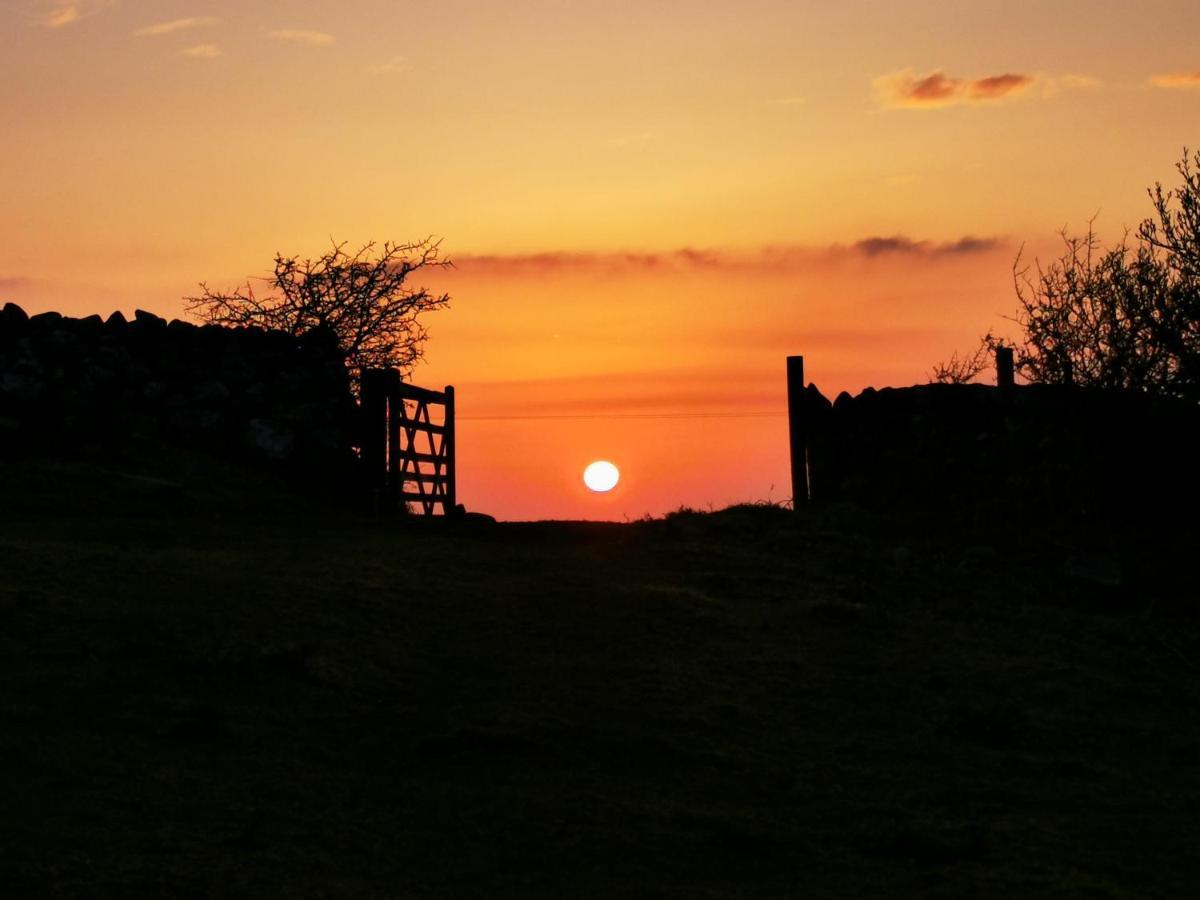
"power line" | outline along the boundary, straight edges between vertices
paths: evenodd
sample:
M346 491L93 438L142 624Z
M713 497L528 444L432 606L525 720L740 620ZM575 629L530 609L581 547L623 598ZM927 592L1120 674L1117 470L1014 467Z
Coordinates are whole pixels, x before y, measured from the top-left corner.
M705 419L760 418L787 416L787 411L752 411L743 413L731 412L689 413L643 413L585 414L539 414L517 415L459 415L455 417L460 421L507 421L530 420L610 420Z

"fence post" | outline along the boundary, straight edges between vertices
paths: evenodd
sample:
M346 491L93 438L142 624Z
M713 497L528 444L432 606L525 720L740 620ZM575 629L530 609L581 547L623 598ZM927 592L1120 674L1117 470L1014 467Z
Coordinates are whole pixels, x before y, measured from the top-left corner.
M996 347L995 356L997 386L1001 389L1008 389L1014 387L1014 353L1012 347Z
M387 395L386 372L374 368L361 371L360 381L361 397L361 450L363 467L365 471L365 488L368 508L372 513L379 514L387 487Z
M446 459L445 503L444 512L446 516L451 517L455 515L457 510L456 487L456 443L455 414L455 391L453 386L446 386L444 391L445 397L444 430L443 436L444 452Z
M404 499L400 496L402 487L401 475L400 434L404 400L401 396L400 387L401 380L399 370L390 368L384 371L384 383L386 387L386 403L387 423L386 436L387 456L386 469L387 473L386 492L387 510L389 514L399 512Z
M793 507L797 511L810 501L810 488L807 455L807 426L805 415L804 356L787 356L787 382L789 437Z

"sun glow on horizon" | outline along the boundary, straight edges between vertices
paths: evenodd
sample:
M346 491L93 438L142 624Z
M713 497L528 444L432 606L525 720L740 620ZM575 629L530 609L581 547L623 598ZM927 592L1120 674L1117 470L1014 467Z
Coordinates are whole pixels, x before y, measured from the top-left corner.
M608 493L616 487L620 479L620 472L614 464L605 460L598 460L588 465L583 474L583 480L588 489L595 493Z

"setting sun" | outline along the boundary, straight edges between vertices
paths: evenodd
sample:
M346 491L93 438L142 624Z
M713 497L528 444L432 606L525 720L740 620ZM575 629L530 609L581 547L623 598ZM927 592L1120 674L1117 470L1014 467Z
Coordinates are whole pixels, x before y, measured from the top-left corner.
M619 482L620 474L618 469L612 462L601 460L589 464L583 474L583 480L588 489L596 493L606 493L614 489Z

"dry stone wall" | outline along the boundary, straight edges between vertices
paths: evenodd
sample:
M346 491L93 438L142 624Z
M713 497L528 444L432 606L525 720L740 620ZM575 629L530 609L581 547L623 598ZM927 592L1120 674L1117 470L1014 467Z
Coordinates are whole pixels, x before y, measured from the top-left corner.
M276 466L297 475L329 473L352 465L355 407L347 375L332 334L317 332L298 338L276 331L199 326L138 311L128 322L120 313L75 319L51 312L30 316L12 303L0 309L0 457L30 454L90 455L126 452L132 448L167 445L199 450L236 461Z
M1044 527L1063 533L1092 532L1118 541L1166 531L1195 530L1200 513L1200 409L1196 405L1134 392L1118 392L1059 386L1020 386L1004 390L984 385L936 385L868 390L854 397L844 393L831 403L811 386L805 400L813 497L914 514L955 527L1034 529Z

